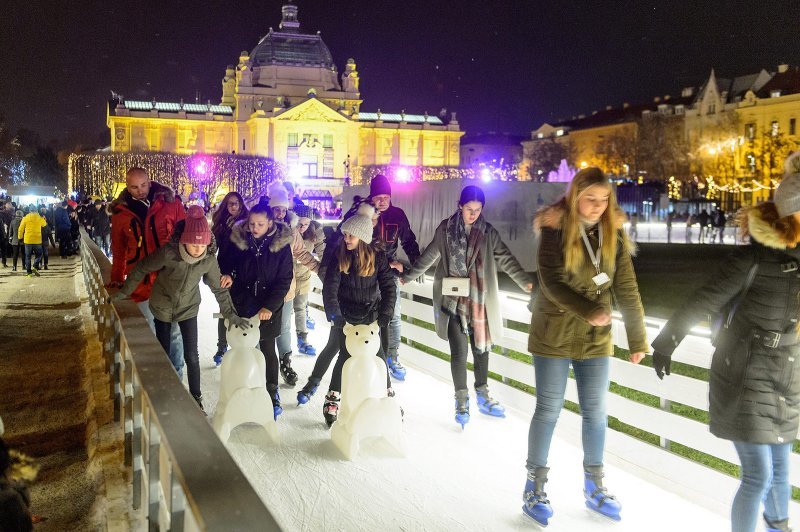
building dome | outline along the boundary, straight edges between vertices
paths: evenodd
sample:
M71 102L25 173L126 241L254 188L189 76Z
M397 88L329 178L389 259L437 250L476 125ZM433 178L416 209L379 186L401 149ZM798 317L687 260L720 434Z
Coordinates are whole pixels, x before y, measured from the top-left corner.
M278 31L274 31L271 27L269 33L259 42L250 55L251 65L255 67L271 65L302 66L312 66L335 70L332 55L318 33L315 35L300 33L297 5L289 4L282 7L282 20Z

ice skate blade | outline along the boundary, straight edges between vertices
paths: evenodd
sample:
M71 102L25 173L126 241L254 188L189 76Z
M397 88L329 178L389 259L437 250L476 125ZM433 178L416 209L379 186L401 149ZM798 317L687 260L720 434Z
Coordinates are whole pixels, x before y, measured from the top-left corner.
M542 528L546 528L548 526L549 522L549 518L545 519L541 521L537 519L533 516L525 511L525 506L522 507L522 508L524 516L537 525Z
M603 517L610 520L617 522L621 521L621 516L619 513L615 514L608 514L601 511L599 507L595 506L591 501L587 500L585 502L586 507L595 514Z
M501 418L505 418L506 416L505 411L499 412L501 411L493 411L490 409L483 409L479 407L479 412L485 415L493 417Z

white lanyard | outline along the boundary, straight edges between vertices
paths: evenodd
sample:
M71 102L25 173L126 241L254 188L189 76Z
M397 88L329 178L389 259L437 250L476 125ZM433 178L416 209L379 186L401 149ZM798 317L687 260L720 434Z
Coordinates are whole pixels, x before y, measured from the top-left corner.
M598 226L598 237L599 243L596 255L592 249L583 224L580 224L580 232L585 245L585 247L595 268L598 275L600 274L600 265L602 245L603 240L602 235L602 229Z

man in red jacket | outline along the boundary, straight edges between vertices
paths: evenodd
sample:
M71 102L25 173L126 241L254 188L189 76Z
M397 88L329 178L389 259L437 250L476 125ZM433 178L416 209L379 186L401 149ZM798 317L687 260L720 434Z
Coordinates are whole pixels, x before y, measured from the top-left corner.
M126 189L111 203L111 245L113 258L111 276L111 286L120 287L128 274L139 261L169 242L175 225L186 217L185 208L170 188L150 180L146 170L142 168L134 167L129 169L126 175ZM156 273L146 276L131 295L151 328L155 334L154 318L149 308L149 298ZM169 357L180 378L184 364L182 340L177 323L173 323Z

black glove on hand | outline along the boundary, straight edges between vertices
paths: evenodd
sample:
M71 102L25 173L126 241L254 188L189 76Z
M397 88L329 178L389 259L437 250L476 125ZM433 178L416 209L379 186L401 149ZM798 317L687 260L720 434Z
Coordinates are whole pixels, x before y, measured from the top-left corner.
M652 355L653 359L653 366L657 375L659 379L663 380L665 374L670 376L671 362L671 356L663 354L655 350Z

